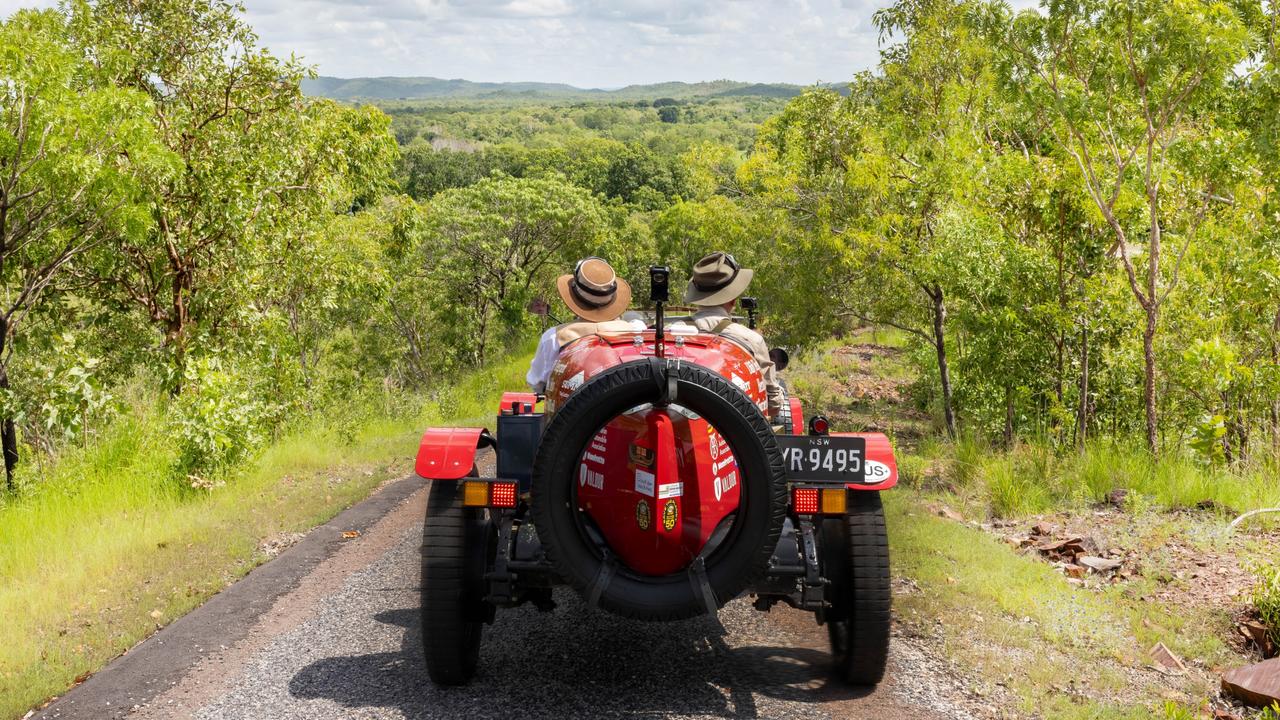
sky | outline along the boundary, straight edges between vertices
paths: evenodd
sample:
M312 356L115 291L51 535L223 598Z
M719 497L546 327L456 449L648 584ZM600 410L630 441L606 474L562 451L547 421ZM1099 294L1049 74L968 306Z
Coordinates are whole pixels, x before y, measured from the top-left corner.
M879 48L871 14L888 0L388 0L243 0L248 18L264 45L279 55L298 54L321 74L343 77L372 76L429 76L484 81L542 81L603 88L675 80L691 82L717 79L804 84L847 81L855 72L875 66ZM7 15L21 6L53 5L55 0L0 0L0 14Z

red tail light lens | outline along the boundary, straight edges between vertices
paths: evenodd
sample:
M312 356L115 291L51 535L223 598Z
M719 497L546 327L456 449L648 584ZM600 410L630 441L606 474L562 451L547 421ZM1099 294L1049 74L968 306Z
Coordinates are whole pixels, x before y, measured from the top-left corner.
M830 429L829 420L825 417L820 415L812 418L809 425L810 435L827 435Z
M792 505L795 512L802 515L810 515L817 514L819 510L819 490L816 488L795 488L792 494Z
M497 482L491 484L491 504L493 507L512 508L516 507L517 491L517 483Z

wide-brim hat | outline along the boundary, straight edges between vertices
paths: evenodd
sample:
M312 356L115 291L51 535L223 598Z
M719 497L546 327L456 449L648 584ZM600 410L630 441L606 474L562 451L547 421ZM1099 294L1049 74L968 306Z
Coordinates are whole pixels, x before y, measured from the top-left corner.
M701 259L694 265L692 275L685 294L685 301L690 304L700 306L720 306L737 299L748 287L754 275L754 270L740 267L735 258L730 254L718 251Z
M573 273L560 276L557 280L557 289L562 300L575 314L585 320L596 322L603 322L616 319L625 311L631 302L632 292L628 283L617 276L615 271L604 259L592 256L579 261Z

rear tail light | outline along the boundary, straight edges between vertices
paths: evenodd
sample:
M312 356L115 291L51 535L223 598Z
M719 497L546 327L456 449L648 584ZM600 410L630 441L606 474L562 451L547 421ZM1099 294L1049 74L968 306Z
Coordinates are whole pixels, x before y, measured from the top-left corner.
M493 507L508 508L514 508L516 505L517 493L517 484L513 482L499 482L491 484L491 503Z
M465 481L463 491L463 504L467 507L484 507L515 508L518 499L517 483L510 482Z
M810 515L817 514L819 509L819 490L816 488L797 488L793 490L792 504L794 510L797 514L806 515Z
M828 435L830 428L829 420L825 416L817 415L810 420L809 427L809 431L811 435Z
M489 495L489 483L478 481L464 481L463 503L466 507L482 507L488 505Z
M833 488L802 487L792 489L792 507L794 512L799 515L844 515L847 510L847 490L841 487Z
M847 490L844 488L836 488L834 489L823 489L821 495L821 510L823 514L834 515L841 515L845 514L847 502Z

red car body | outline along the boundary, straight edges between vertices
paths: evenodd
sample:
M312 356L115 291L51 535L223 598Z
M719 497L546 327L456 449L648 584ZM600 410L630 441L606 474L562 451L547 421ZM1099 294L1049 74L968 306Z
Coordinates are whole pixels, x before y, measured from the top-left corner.
M629 568L648 575L666 575L683 569L700 553L718 525L732 514L739 504L738 469L729 443L704 420L677 407L657 409L646 405L618 417L602 428L584 452L577 472L579 509L589 515L614 552ZM577 388L609 367L654 356L654 331L643 332L585 336L564 348L549 381L544 410L552 414ZM727 338L705 334L689 335L666 333L665 352L669 361L695 363L719 373L767 413L767 401L762 369L746 350ZM464 477L472 468L476 451L489 435L483 428L429 429L423 436L417 459L417 474L430 479L454 480ZM897 485L897 467L888 437L878 433L832 433L865 438L867 483L848 483L851 490L880 491ZM510 411L513 404L531 410L536 397L531 393L505 393L499 411ZM798 398L788 399L794 433L803 432L802 409Z

